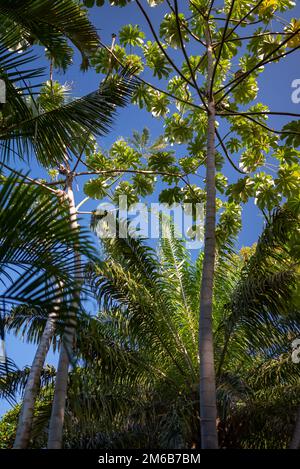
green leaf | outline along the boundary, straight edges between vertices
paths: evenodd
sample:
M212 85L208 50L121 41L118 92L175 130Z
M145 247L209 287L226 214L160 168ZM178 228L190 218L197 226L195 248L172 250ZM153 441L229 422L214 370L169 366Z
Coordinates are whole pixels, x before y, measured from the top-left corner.
M109 154L117 168L124 168L136 167L140 160L140 154L134 149L129 146L127 142L123 139L120 139L115 142L111 146Z
M169 118L165 118L165 135L170 143L175 143L175 142L179 144L188 142L192 139L193 135L193 129L190 125L189 118L182 118L179 114L175 113Z
M129 206L132 204L137 203L139 199L136 191L133 185L128 181L123 181L115 188L113 198L113 202L117 204L119 203L119 197L122 196L126 196L127 198L127 205Z
M246 177L244 178L240 178L236 183L229 185L229 186L226 193L229 197L229 201L231 201L239 203L241 202L246 203L250 197L254 196L254 181L250 177Z
M106 180L104 180L100 178L95 178L97 179L91 179L87 182L84 185L84 191L87 196L96 199L100 200L106 196L107 192L108 184L107 186Z
M282 129L283 133L284 132L290 133L290 135L282 134L281 139L286 141L286 144L292 147L299 147L300 145L300 120L296 120L298 121L293 121L285 125Z
M176 49L181 47L180 32L179 34L176 16L173 12L165 15L163 20L160 26L160 36L165 40L167 44ZM181 35L184 43L189 41L189 35L185 27L187 27L187 22L183 13L179 13L178 16L180 27Z
M278 177L275 179L275 183L279 192L280 192L286 197L294 197L300 194L300 174L299 163L292 164L282 164L279 169L278 173Z
M137 85L132 95L132 102L133 104L137 104L141 109L145 107L146 107L147 111L151 109L151 105L153 89L142 83L138 85Z
M243 104L247 104L256 99L259 90L256 78L252 75L251 75L246 78L237 86L232 90L232 94L234 98L238 103Z
M175 203L180 203L183 199L184 194L181 188L177 186L175 186L175 187L167 189L162 190L159 196L159 202L164 203L171 205Z
M255 193L255 204L261 209L267 209L271 211L273 208L279 206L282 196L277 190L274 180L271 176L264 173L259 173L254 176L255 186L254 185Z
M147 66L152 69L153 75L158 77L160 79L164 77L167 79L172 69L163 53L156 42L147 41L143 49L144 54L146 61Z
M0 15L5 17L6 21L11 21L11 25L6 25L9 29L14 28L14 24L20 25L22 37L30 42L41 44L50 52L51 56L61 64L70 64L72 61L72 50L67 43L69 39L79 51L82 57L81 68L86 69L89 63L89 57L99 45L99 38L96 30L89 21L86 11L76 1L70 0L6 0L5 4L0 4ZM62 58L65 54L67 60L62 62Z
M136 46L142 46L144 42L143 39L145 38L145 34L141 31L139 25L134 25L128 24L130 25L126 25L120 30L119 35L120 44L126 47L128 45L133 47Z
M160 91L153 91L151 95L151 101L149 106L152 114L155 117L165 117L166 115L169 111L168 106L170 102L169 98L163 93L158 92Z
M111 55L107 49L103 48L99 48L94 54L91 60L91 63L94 67L97 73L102 73L106 74L113 70L117 70L120 66L118 61L123 64L126 56L126 52L124 48L116 44L114 48L114 56L119 60L117 60Z
M173 152L169 151L157 151L156 153L150 156L149 155L148 162L149 167L151 170L160 171L168 171L173 172L174 166L176 159Z
M155 178L154 176L141 174L137 174L132 178L133 186L133 187L138 194L143 197L144 197L153 193L154 188Z

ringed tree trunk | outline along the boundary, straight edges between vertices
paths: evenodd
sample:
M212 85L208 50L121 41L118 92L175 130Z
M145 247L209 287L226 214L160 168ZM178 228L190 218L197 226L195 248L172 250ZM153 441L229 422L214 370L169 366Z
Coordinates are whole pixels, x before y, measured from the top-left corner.
M55 384L54 396L53 400L52 409L49 426L48 442L47 449L61 449L62 445L64 420L68 385L68 372L73 350L73 345L75 337L76 318L75 313L80 301L80 292L74 299L74 310L67 318L68 324L67 324L61 345ZM73 187L73 176L70 172L67 177L67 188L66 192L69 204L71 229L78 229L78 225ZM74 262L75 273L78 286L81 284L81 258L79 253L75 249Z
M52 338L54 334L57 316L57 312L53 312L49 316L35 355L26 384L21 410L19 417L16 436L13 447L15 449L26 449L29 444L34 412L34 408L39 389L41 375L47 354L49 350Z
M300 406L298 409L297 415L296 422L292 439L290 444L289 449L299 449L300 447Z
M218 449L218 441L216 423L217 416L216 399L216 391L212 326L212 315L213 291L216 239L215 234L216 212L215 161L215 105L213 96L210 95L213 73L213 53L209 33L207 33L207 52L208 60L207 93L210 96L208 104L207 152L206 179L206 204L205 227L204 254L200 298L199 341L200 373L200 414L201 436L201 445L202 449Z

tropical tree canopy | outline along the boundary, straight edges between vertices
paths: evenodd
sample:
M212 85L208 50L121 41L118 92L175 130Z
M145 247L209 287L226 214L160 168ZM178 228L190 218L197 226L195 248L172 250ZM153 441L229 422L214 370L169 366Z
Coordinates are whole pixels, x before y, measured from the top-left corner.
M156 449L166 451L212 449L300 449L300 299L299 290L300 174L299 169L300 115L295 106L300 103L300 81L294 76L300 47L300 7L291 0L108 0L0 0L0 405L0 449L95 449L99 450ZM290 96L276 91L289 86Z

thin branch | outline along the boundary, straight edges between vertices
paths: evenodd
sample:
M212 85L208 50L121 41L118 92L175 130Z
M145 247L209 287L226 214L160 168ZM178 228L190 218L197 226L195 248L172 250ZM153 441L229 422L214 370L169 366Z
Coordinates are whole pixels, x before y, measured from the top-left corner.
M72 171L73 174L76 170L79 164L82 160L82 157L87 145L89 139L92 134L90 133L92 132L88 132L87 136L80 153L79 155L75 155L77 159L77 160Z
M158 36L147 13L141 4L139 0L135 0L137 4L144 16L156 41L160 49L169 63L173 68L190 86L194 87L194 86L193 82L192 82L185 77L185 76L176 65L174 62L166 52L163 46L160 41Z
M242 24L246 26L254 25L258 24L262 22L262 19L257 20L252 22L242 21L244 22L240 23L240 20L235 19L231 19L230 22L231 23L238 23ZM219 21L226 21L226 18L218 17L213 17L213 16L209 19Z
M237 115L242 116L263 115L285 116L294 117L300 117L300 114L296 113L284 112L275 112L265 111L267 112L261 111L262 112L254 111L248 111L242 112L227 110L229 111L220 112L216 112L216 115L218 115L222 117L225 116L233 116Z
M175 96L167 91L159 88L136 75L135 74L135 78L140 82L148 86L154 90L164 94L177 101L195 108L198 109L205 111L202 107L194 103ZM111 52L109 48L103 43L101 41L101 46L106 49L109 53L111 53L114 58L119 65L124 69L125 67L115 54ZM200 60L200 61L197 66L197 67L201 65L203 58L204 60L205 54ZM188 82L188 79L187 81L185 77L185 81Z
M228 136L232 134L234 132L231 130L229 131L228 131L226 135L222 138L222 141L225 145L225 140ZM220 141L216 146L216 150L221 144Z
M207 21L208 18L207 17L195 3L191 0L190 1L190 3L205 21ZM190 17L189 20L194 18L196 16L194 15Z
M79 176L96 175L100 175L120 173L131 173L135 174L154 175L158 175L156 174L163 175L172 176L174 177L181 178L185 176L177 173L174 173L166 171L143 170L142 170L120 169L111 169L107 170L98 170L82 171L74 174L75 177Z
M229 154L227 149L217 129L215 129L215 132L218 140L224 152L226 157L233 168L238 172L245 175L245 174L249 174L246 172L245 172L238 167L233 161Z
M228 15L227 14L227 19L223 32L219 50L218 54L213 70L212 76L210 90L209 92L211 99L213 95L213 91L214 81L217 70L218 65L220 61L226 36L227 31L229 24L230 18L235 4L235 0L232 0L231 3Z
M209 19L214 5L214 1L216 0L211 0L211 1L208 12L207 17Z
M296 49L300 48L300 45L296 47L291 51L282 55L271 58L274 54L284 46L291 38L295 36L300 32L300 28L298 28L297 31L292 34L282 42L272 51L263 59L254 66L249 70L244 73L239 77L236 78L219 89L215 94L216 95L220 93L225 89L233 85L219 100L216 104L220 102L240 84L244 80L252 73L257 69L262 66L268 63L267 59L269 58L273 61L278 59L283 56L287 55Z
M259 0L259 2L243 16L229 33L226 37L226 41L234 32L245 20L249 16L262 4L264 0ZM260 22L261 20L257 21Z
M194 39L198 42L203 46L206 47L206 44L195 34L194 34L184 21L183 22L180 18L180 22L182 26L191 36ZM176 15L175 10L170 1L171 0L166 0L169 6L174 15L175 13Z
M164 171L141 170L119 169L114 169L110 170L97 170L85 171L77 173L74 174L75 177L79 176L96 175L101 175L118 173L141 174L148 175L152 175L171 176L182 180L189 188L192 192L196 195L196 194L193 188L186 178L187 174L181 174Z
M86 196L88 197L85 197L76 207L77 212L79 208L87 202L90 198L91 197Z
M35 179L33 179L12 168L5 164L6 163L1 162L0 164L0 168L2 166L8 170L8 171L12 172L17 175L21 178L26 180L35 185L40 186L52 193L56 195L60 195L61 196L63 191L59 190L56 190L51 188L47 185Z
M48 187L60 185L65 185L65 180L59 180L57 181L53 181L49 182L47 181L45 185L50 186ZM32 180L34 181L23 180L21 181L15 181L16 184L34 185L37 185L35 179ZM24 175L23 174L23 178L24 180ZM1 163L0 165L1 167Z
M225 43L230 42L236 42L246 40L248 40L261 37L270 36L279 36L277 35L283 36L288 35L291 33L283 32L269 32L271 31L255 35L250 36L236 37L238 38L229 39L224 41ZM219 42L214 44L214 47L218 46L221 43Z
M182 35L180 26L178 8L178 4L177 0L174 0L175 10L176 22L181 45L181 48L187 64L190 71L192 80L194 84L194 88L195 88L199 96L202 103L206 109L207 113L208 112L208 108L203 94L201 93L192 67L187 53L185 47Z
M283 58L293 53L300 48L300 45L297 46L288 51L286 51L279 55L271 58L265 62L264 63L263 65L266 65L280 59L281 58Z
M245 118L260 126L261 127L270 132L273 133L280 135L295 135L300 136L300 132L288 131L281 131L273 129L259 121L258 121L250 116L251 115L244 115Z

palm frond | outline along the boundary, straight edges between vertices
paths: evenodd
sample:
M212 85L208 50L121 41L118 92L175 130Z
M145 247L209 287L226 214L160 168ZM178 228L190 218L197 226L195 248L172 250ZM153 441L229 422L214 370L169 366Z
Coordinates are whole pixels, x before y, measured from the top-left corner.
M98 90L82 98L74 100L66 104L51 110L37 113L38 105L33 109L26 106L19 110L13 122L7 122L0 130L0 140L2 140L2 159L7 159L12 151L17 152L23 157L33 149L39 161L47 167L65 160L67 152L76 152L78 134L91 133L95 135L103 135L109 131L118 108L126 105L136 83L126 71L123 75L113 77L100 85Z
M5 44L8 48L15 47L18 42L26 42L27 45L35 43L42 44L47 49L58 65L64 68L72 62L72 50L68 44L69 39L82 55L82 68L86 69L89 63L89 58L91 54L99 46L99 38L95 29L89 21L86 11L79 5L77 1L71 0L9 0L0 2L0 18L6 29L10 30L10 37L6 37Z
M38 312L46 314L59 308L62 317L73 309L71 298L79 289L75 278L78 273L74 261L74 247L85 256L92 258L94 251L87 231L71 229L68 215L65 206L58 201L56 197L48 194L40 187L30 187L22 184L20 179L10 175L2 185L0 192L0 298L1 304L0 309L2 321L17 305L25 305Z

